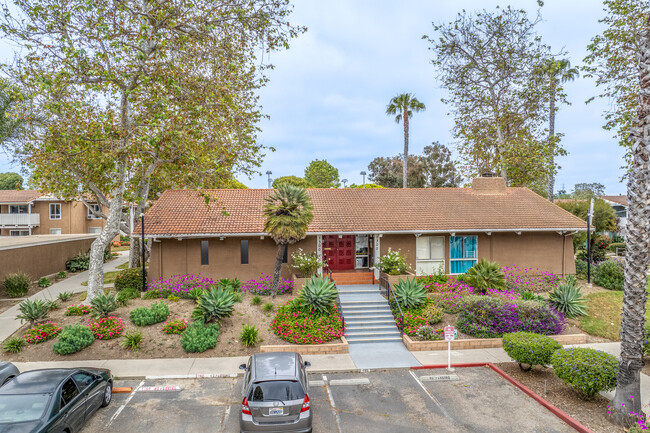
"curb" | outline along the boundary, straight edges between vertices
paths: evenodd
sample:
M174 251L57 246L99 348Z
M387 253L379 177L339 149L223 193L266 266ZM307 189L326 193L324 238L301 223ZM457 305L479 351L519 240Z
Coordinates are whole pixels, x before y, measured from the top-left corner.
M467 363L451 364L451 368L456 367L460 368L465 367L488 367L525 393L547 409L561 420L580 433L594 433L594 432L538 395L515 379L510 376L494 364L490 362L488 363ZM443 365L425 365L414 367L410 368L414 370L430 369L447 368L447 364Z

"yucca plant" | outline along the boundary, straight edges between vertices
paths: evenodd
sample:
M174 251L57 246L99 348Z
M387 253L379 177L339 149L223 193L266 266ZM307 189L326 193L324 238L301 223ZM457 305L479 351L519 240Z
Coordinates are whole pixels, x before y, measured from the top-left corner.
M395 292L395 297L402 309L409 309L419 307L426 301L427 295L424 283L415 277L411 279L399 279L398 283L394 284Z
M240 340L243 345L247 347L255 346L259 340L259 332L255 326L251 325L247 325L245 324L242 331L240 335Z
M104 318L108 317L110 313L118 309L119 305L118 295L115 293L109 293L107 294L100 294L93 298L90 303L92 307L92 311L91 314L95 317Z
M313 275L309 280L307 280L299 297L305 305L309 306L312 311L323 313L328 311L335 304L338 294L335 284L325 277Z
M473 287L477 293L485 294L489 289L500 290L504 290L506 281L505 278L505 274L498 263L482 259L481 259L470 268L466 273L464 277L464 282Z
M225 317L229 317L232 313L235 302L235 298L230 290L218 289L212 288L212 289L203 293L197 300L198 306L192 311L192 320L202 321L206 323L215 319L218 320Z
M138 331L132 331L125 334L124 338L121 342L121 346L126 349L130 349L134 352L138 351L143 338L142 333Z
M72 298L73 294L72 292L66 291L65 292L59 293L58 298L60 300L63 302L67 301Z
M29 321L32 326L37 322L46 319L50 311L50 301L46 301L38 299L34 300L26 299L19 304L19 308L20 314L15 317L25 321Z
M186 296L190 299L197 300L201 297L201 296L206 291L202 288L195 287L188 291Z
M17 337L13 337L6 340L3 344L3 351L10 353L17 353L21 352L26 343L24 339Z
M570 276L566 278L565 282L559 284L553 291L549 293L549 302L559 311L565 314L566 317L572 318L586 314L585 304L586 300L577 286L577 281Z

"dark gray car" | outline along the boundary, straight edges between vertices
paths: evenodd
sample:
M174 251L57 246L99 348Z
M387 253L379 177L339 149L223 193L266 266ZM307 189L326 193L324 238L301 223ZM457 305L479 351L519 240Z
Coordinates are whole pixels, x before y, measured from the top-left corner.
M242 391L242 408L240 414L240 433L257 432L284 432L307 433L312 432L312 415L307 376L305 368L311 365L307 362L303 362L302 358L298 353L288 352L271 352L252 355L246 364L242 364L240 368L245 370Z
M0 386L1 386L8 382L19 374L19 370L10 362L0 361Z

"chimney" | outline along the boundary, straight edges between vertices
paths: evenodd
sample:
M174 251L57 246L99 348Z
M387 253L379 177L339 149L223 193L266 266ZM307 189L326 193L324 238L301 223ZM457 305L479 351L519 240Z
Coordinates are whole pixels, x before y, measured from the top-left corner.
M506 194L506 185L504 177L496 177L491 173L486 173L481 177L475 178L472 183L471 189L473 194L488 195L501 195Z

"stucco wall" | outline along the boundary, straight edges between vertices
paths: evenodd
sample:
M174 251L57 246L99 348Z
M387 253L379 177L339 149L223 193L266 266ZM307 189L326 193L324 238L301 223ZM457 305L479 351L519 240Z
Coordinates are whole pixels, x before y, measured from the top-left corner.
M31 209L31 214L40 214L40 225L32 228L32 235L50 235L50 229L56 228L61 229L61 234L88 234L90 227L97 227L101 228L105 226L105 219L89 219L87 207L81 202L75 201L35 201ZM61 219L50 219L49 206L51 204L57 203L61 205ZM0 229L0 235L5 236L10 236L10 230L25 229L23 228L13 228L9 229ZM8 205L0 205L0 213L8 213L9 209ZM105 214L109 210L104 207Z

